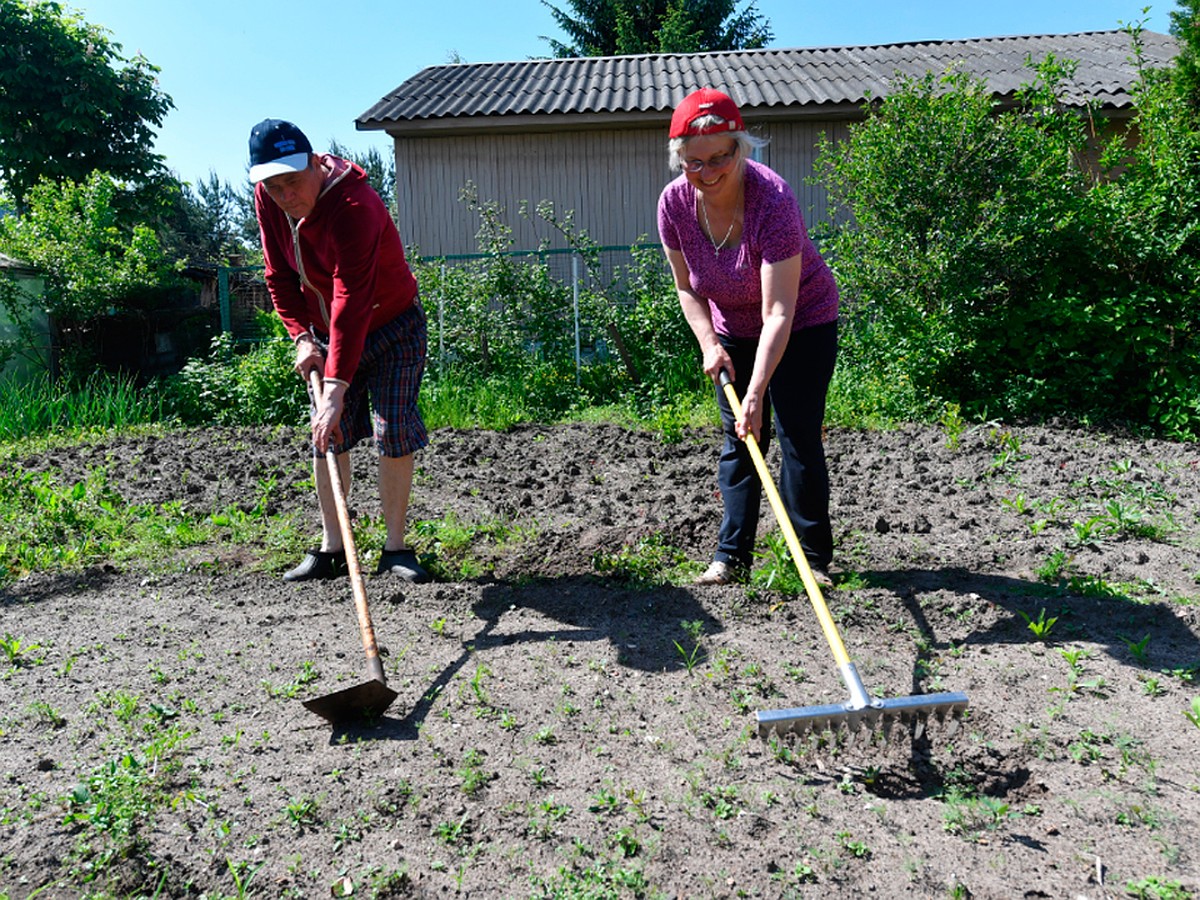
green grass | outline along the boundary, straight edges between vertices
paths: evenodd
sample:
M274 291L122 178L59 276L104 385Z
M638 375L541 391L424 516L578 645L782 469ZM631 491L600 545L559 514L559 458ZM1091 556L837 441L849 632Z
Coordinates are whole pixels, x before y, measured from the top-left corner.
M126 430L139 425L170 422L161 393L153 390L139 389L129 377L98 375L90 376L83 384L68 386L51 385L46 378L21 383L11 378L0 379L0 444L25 440L32 436L56 433L75 437L93 431Z

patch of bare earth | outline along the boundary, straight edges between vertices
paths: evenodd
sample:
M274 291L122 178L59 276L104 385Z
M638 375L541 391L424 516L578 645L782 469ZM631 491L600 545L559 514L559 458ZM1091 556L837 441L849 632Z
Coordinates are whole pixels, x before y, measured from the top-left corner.
M839 702L847 697L806 598L742 586L645 588L597 570L594 559L650 538L706 561L721 513L715 482L716 433L691 434L677 445L610 426L437 432L419 459L411 520L496 526L472 551L485 574L412 587L370 575L366 586L396 703L377 724L334 730L300 703L365 679L348 582L285 585L276 571L257 571L255 547L211 544L189 552L184 572L156 560L25 579L0 592L0 632L41 648L0 675L0 897L339 896L599 897L967 896L984 898L1122 896L1130 885L1200 892L1200 729L1183 714L1200 692L1200 474L1196 447L1064 428L974 428L953 449L937 428L827 434L841 584L828 601L870 691L881 696L964 690L972 708L959 727L900 728L886 741L822 747L756 734L754 711ZM127 503L174 502L201 513L256 501L270 482L268 512L301 511L314 529L303 436L290 430L215 429L73 449L20 463L69 484L100 464ZM357 514L375 516L370 453L355 455ZM378 547L363 546L363 568L372 572Z

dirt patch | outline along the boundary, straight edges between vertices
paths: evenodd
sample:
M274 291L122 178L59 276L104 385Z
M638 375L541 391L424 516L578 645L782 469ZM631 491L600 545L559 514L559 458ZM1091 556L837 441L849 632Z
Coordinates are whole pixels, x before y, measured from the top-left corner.
M300 704L365 677L347 582L294 587L255 567L255 550L214 543L190 553L187 571L165 574L151 564L26 579L0 594L1 632L32 647L15 665L0 659L0 896L336 896L352 885L356 896L844 896L1103 897L1135 890L1200 890L1199 728L1184 715L1200 692L1200 456L1195 447L1063 428L973 428L952 448L937 428L827 435L841 586L828 599L869 690L885 697L951 689L968 693L972 711L959 728L901 729L886 742L823 747L756 736L753 711L844 701L845 692L806 599L755 586L652 588L597 571L596 555L655 545L707 560L719 521L715 433L690 434L676 445L614 427L583 425L493 432L441 430L420 458L411 519L506 525L472 551L484 574L410 587L370 576L366 584L396 703L378 724L334 731ZM301 510L313 528L302 435L290 430L214 429L78 448L19 463L69 484L100 464L127 503L177 503L203 513L265 501L272 514ZM355 481L371 481L373 461L365 452L355 458ZM368 491L359 491L358 515L377 516ZM368 570L378 547L362 547Z

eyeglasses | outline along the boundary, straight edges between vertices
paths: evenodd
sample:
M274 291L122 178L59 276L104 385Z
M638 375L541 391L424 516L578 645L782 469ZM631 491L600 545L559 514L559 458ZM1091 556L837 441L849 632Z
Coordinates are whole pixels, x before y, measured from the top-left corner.
M690 173L700 173L706 168L713 170L719 170L730 164L737 156L737 148L714 156L707 160L693 159L684 159L683 168Z

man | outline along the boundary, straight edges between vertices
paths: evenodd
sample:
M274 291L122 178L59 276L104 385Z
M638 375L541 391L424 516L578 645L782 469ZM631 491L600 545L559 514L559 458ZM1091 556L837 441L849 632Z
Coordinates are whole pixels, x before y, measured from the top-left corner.
M426 358L426 324L414 276L407 265L400 237L386 207L359 166L329 154L315 154L308 139L292 122L268 118L254 127L250 135L250 180L255 186L255 204L266 269L266 282L276 310L296 344L295 370L308 383L310 371L316 370L324 380L320 395L312 398L312 433L315 477L322 524L322 543L283 577L289 581L334 578L348 570L328 469L322 458L332 445L344 484L349 486L349 450L361 440L373 436L379 455L379 492L387 533L376 574L391 573L413 583L429 579L406 543L405 523L414 467L414 453L429 443L416 401Z

